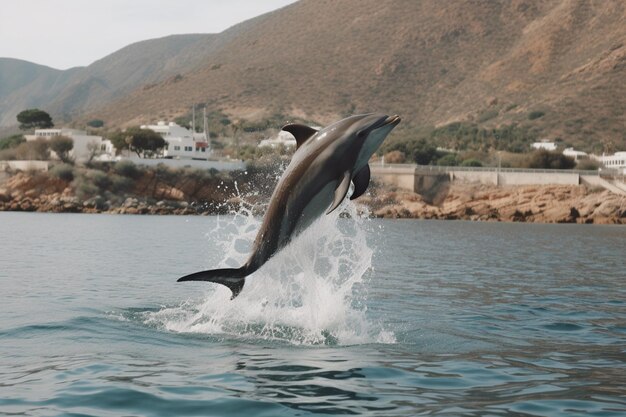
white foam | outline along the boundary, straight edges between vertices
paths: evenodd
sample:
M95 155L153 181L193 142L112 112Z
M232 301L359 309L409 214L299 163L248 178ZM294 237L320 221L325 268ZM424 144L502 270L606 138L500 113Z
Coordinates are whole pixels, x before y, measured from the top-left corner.
M170 307L146 314L146 322L174 332L197 333L284 341L295 344L324 344L394 343L394 334L368 321L365 304L367 293L366 273L371 266L373 252L366 242L366 219L359 216L354 205L347 200L339 209L327 216L323 216L246 280L245 288L237 298L230 300L230 289L214 284L207 284L207 294L200 300L186 302L176 307ZM250 209L244 207L232 216L220 217L214 230L209 233L211 249L225 254L220 264L214 267L237 267L246 261L261 220L252 216Z

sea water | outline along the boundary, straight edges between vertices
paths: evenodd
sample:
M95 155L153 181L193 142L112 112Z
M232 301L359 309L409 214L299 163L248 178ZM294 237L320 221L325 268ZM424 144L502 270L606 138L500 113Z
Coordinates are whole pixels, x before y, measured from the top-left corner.
M203 269L238 266L247 259L260 219L245 211L222 217L126 216L22 213L0 213L0 415L56 416L60 415L237 416L371 415L376 416L456 415L481 416L563 416L580 415L617 416L626 415L626 230L623 226L547 225L363 219L349 203L337 213L323 218L248 279L242 293L232 301L228 289L209 283L175 283L177 277Z

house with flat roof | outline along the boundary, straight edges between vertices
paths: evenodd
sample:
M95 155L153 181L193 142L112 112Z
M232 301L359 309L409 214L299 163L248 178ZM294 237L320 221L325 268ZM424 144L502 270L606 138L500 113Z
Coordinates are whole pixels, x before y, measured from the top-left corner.
M280 146L288 147L296 147L297 144L294 136L290 132L280 130L276 137L261 140L258 146L261 147L265 147L276 148Z
M143 129L149 129L161 135L167 144L163 154L165 158L172 159L208 159L211 153L208 138L205 132L201 133L195 133L188 129L172 122L159 121L156 125L145 125L139 126Z
M626 151L621 151L615 153L611 155L606 155L604 154L600 156L595 155L591 155L592 158L603 164L606 168L615 169L622 173L626 173Z
M114 157L115 153L115 149L110 141L100 136L92 135L88 135L85 131L67 128L50 128L48 129L36 129L33 135L23 135L27 141L32 141L40 139L49 140L55 137L62 136L70 138L73 142L73 148L68 155L78 163L86 162L91 159L98 158L108 159Z
M543 140L531 144L531 148L537 150L543 149L546 150L551 151L555 151L557 148L557 144L554 142L547 139L543 139Z
M576 161L587 159L589 159L589 155L586 152L574 150L574 148L570 147L571 148L567 148L561 153L564 155L568 157L572 158Z

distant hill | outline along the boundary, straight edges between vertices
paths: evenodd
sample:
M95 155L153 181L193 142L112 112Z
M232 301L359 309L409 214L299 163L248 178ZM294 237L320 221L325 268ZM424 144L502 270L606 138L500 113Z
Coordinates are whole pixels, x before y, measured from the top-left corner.
M175 37L135 44L89 66L72 77L72 88L64 88L51 104L56 112L73 114L84 119L96 117L117 125L143 123L186 113L192 103L208 103L210 109L223 111L233 119L259 119L279 115L286 119L295 117L324 123L350 113L372 111L402 114L404 131L461 121L488 128L516 123L523 125L540 137L559 138L583 147L609 142L626 149L626 2L619 0L465 0L451 1L429 0L304 0L242 23L216 35L198 35L175 46Z
M215 36L207 34L196 34L192 35L177 35L135 43L124 48L86 67L78 67L63 71L26 62L0 57L0 125L16 124L15 115L27 107L41 107L61 119L91 111L127 94L139 87L162 81L179 73L194 69L210 54L215 43Z
M0 125L4 126L17 124L15 116L23 109L44 105L48 105L64 89L68 82L78 70L72 69L63 71L25 61L8 58L0 58Z

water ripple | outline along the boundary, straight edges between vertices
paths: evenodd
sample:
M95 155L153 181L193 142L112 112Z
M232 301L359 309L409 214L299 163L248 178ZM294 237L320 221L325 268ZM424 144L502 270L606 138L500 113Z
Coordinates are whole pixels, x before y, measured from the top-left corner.
M268 280L257 279L245 303L231 303L208 286L177 286L173 280L186 270L216 265L224 254L216 248L215 218L44 215L0 213L0 235L9 237L0 251L0 414L33 416L206 415L301 416L318 414L385 416L439 415L444 416L626 416L626 289L624 284L626 228L544 225L476 224L463 222L371 221L362 224L371 253L347 243L340 245L345 260L371 259L371 270L356 262L359 274L352 287L351 302L339 305L333 294L321 293L264 314L262 300ZM317 271L341 270L339 263L323 262ZM377 338L383 330L393 335L393 344ZM351 314L359 320L343 320Z

